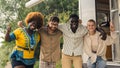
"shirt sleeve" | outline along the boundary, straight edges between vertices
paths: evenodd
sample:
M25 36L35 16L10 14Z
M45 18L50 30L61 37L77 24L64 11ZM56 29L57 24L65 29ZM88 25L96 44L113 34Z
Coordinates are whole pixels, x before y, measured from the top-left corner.
M88 30L85 26L83 26L84 32L83 31L84 36L87 34Z
M85 36L84 41L84 47L83 48L85 53L90 57L91 57L95 54L93 52L92 54L91 47L89 44L89 42L88 44L85 38L86 38Z
M16 38L13 32L11 33L10 34L10 41L12 41L16 39Z
M20 32L20 28L18 28L11 33L10 34L10 41L16 40L18 37Z
M116 40L118 36L116 32L111 32L111 35L109 37L107 34L107 40L106 38L105 42L106 45L110 45L116 42L114 41Z
M59 30L62 31L64 30L64 25L66 24L59 24L58 27Z

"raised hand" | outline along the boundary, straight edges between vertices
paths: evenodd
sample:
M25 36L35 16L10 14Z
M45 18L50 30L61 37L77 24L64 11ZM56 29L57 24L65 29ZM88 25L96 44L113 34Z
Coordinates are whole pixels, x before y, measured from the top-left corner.
M9 33L10 35L11 29L10 23L8 26L7 24L7 31L5 35L5 41L8 41L9 43L10 38Z
M10 32L11 30L11 26L9 24L7 27L7 32Z
M112 21L110 21L110 31L113 31L111 32L115 31L115 29L114 25Z
M24 27L23 24L23 22L22 21L18 21L17 25L22 28Z

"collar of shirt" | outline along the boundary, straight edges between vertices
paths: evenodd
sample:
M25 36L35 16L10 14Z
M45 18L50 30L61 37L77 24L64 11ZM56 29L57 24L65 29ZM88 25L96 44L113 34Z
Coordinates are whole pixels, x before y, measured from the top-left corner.
M97 30L94 35L100 35L100 34ZM91 35L90 36L89 31L86 36L90 37Z

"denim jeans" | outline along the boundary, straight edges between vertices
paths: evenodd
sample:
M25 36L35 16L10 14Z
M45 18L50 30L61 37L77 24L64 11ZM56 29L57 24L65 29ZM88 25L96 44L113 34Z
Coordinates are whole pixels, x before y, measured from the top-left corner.
M101 56L97 56L96 62L92 64L91 63L90 58L88 59L87 66L89 68L106 68L106 61L101 58Z

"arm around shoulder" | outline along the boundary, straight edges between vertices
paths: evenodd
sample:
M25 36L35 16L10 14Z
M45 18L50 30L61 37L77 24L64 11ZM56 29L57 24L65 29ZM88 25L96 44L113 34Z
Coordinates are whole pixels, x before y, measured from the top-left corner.
M61 23L58 25L58 29L61 31L65 30L64 29L65 24Z

